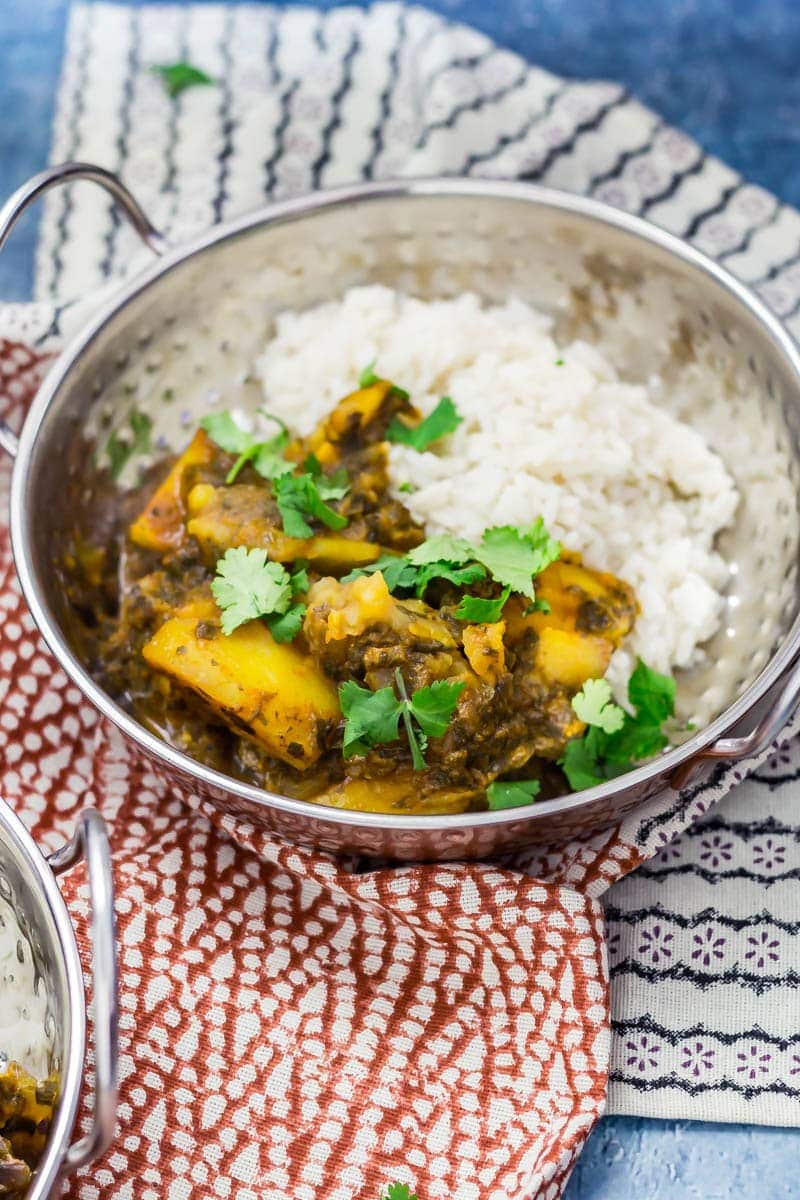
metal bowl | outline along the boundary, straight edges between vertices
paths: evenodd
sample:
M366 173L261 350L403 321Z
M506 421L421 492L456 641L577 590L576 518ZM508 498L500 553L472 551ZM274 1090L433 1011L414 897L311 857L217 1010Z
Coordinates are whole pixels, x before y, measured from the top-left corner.
M42 1200L60 1194L60 1183L67 1175L99 1157L110 1144L115 1131L117 1091L117 1001L113 883L108 840L104 822L95 810L84 811L74 837L45 860L28 831L4 802L0 801L0 894L12 906L27 946L20 947L20 953L32 957L37 988L43 988L47 1003L46 1024L52 1035L52 1070L58 1075L60 1088L54 1120L43 1155L26 1195L26 1200ZM87 1021L83 974L73 926L54 876L74 865L85 855L92 907L94 1091L94 1113L91 1128L78 1142L70 1142L85 1074L86 1029Z
M278 204L226 224L184 247L166 252L161 238L119 180L98 168L69 164L40 175L10 200L0 215L0 243L27 202L54 183L86 176L108 189L160 261L128 281L63 352L42 386L18 442L7 430L1 439L16 455L12 494L12 538L18 571L31 611L56 657L87 698L168 775L220 807L291 839L330 849L407 859L473 857L530 842L551 842L613 822L657 793L680 785L711 760L753 754L776 734L796 704L800 682L797 584L800 356L788 333L755 296L712 261L662 230L597 202L524 184L451 179L363 185ZM166 745L119 707L89 676L70 633L70 614L55 564L65 525L63 498L85 473L86 445L105 418L122 425L130 406L129 380L141 376L137 404L157 411L165 386L172 387L183 406L201 412L206 391L218 388L232 406L247 386L242 369L264 341L276 313L339 296L348 286L377 280L424 297L452 296L469 289L494 302L515 294L552 313L567 332L578 311L587 330L613 327L622 346L627 335L626 295L654 296L654 333L643 342L627 337L625 377L646 379L654 359L698 353L710 356L726 384L726 411L688 413L726 463L743 496L734 526L720 546L733 567L724 629L711 643L707 667L683 675L678 688L687 712L702 698L715 717L681 746L604 786L512 811L424 817L346 812L276 795L219 774ZM213 341L213 328L224 313L238 332L223 351ZM665 339L667 309L676 316L671 338Z

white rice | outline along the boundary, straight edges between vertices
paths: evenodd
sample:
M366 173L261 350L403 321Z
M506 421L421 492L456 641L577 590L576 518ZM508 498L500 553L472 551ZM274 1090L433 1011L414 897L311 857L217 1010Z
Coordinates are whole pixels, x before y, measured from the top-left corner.
M49 1073L53 1040L47 1031L47 999L41 979L37 980L29 943L22 932L12 906L6 899L0 896L0 1070L5 1060L15 1061L37 1079L44 1079Z
M613 661L610 676L619 692L637 655L661 672L690 667L703 661L702 644L719 629L729 569L714 548L715 535L731 521L739 499L732 477L698 432L664 408L657 376L646 386L621 381L602 343L555 343L551 319L519 300L488 308L472 295L428 303L380 286L353 288L340 300L298 313L283 313L258 365L267 408L305 435L342 395L356 388L359 372L374 359L377 372L409 390L415 405L427 415L443 394L451 396L464 421L457 431L425 454L392 445L389 464L395 489L407 481L417 490L399 496L430 533L446 531L477 539L488 525L526 525L541 513L551 532L594 567L614 572L634 586L642 611L633 633ZM695 383L706 401L720 391L721 384L710 368Z

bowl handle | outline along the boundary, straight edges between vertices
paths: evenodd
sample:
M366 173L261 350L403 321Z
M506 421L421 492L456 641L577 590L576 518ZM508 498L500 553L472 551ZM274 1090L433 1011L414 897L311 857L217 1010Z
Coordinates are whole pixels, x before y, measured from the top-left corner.
M672 789L679 790L687 784L693 775L696 767L704 760L719 760L736 761L744 758L757 756L767 749L793 714L800 699L800 662L796 662L791 669L777 697L770 705L754 729L745 736L721 738L708 747L700 751L675 771L670 780Z
M167 249L167 244L161 233L154 227L135 198L117 176L101 167L81 162L67 162L46 169L35 175L14 192L0 209L0 250L5 243L10 232L23 212L40 196L55 186L81 180L87 180L98 184L111 195L143 242L157 255L163 255ZM14 458L18 448L18 438L5 422L0 419L0 447Z
M108 835L104 820L96 810L88 809L82 813L79 824L72 838L48 857L48 862L55 874L61 874L85 856L91 903L91 926L95 1077L93 1122L90 1132L67 1150L63 1165L65 1171L70 1172L96 1159L109 1147L115 1134L117 1111L118 1063L118 1035L116 941L113 876Z

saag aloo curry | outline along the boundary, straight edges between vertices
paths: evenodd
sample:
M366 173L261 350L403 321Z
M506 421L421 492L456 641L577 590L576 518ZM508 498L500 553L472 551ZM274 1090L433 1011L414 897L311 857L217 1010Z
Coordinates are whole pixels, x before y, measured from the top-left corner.
M461 419L447 397L423 421L404 390L366 370L358 390L345 397L308 437L298 438L265 412L254 434L225 411L206 417L179 458L157 465L133 492L108 486L104 520L75 540L70 556L71 600L81 619L93 674L145 727L198 760L256 786L322 804L380 812L441 813L515 806L619 774L644 750L651 755L665 743L660 721L671 712L671 699L629 713L614 704L603 674L638 613L632 589L613 575L589 568L555 541L534 513L528 528L490 527L475 545L451 535L428 535L390 487L387 442L395 440L421 452L451 434ZM632 701L668 691L671 683L640 664Z

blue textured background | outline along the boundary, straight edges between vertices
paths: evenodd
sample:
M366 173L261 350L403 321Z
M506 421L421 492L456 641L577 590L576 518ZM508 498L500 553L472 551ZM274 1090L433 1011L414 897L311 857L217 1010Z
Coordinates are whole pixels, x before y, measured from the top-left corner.
M563 75L614 79L749 178L764 185L789 202L800 205L800 0L428 0L428 7L474 26L535 62ZM663 1121L616 1118L603 1120L577 1167L567 1193L568 1200L774 1200L800 1196L797 1161L800 1137L796 1131ZM0 0L0 195L4 196L45 164L68 6L67 0ZM25 299L30 292L37 219L34 214L20 225L0 258L0 298ZM338 0L322 0L321 7L338 7Z

